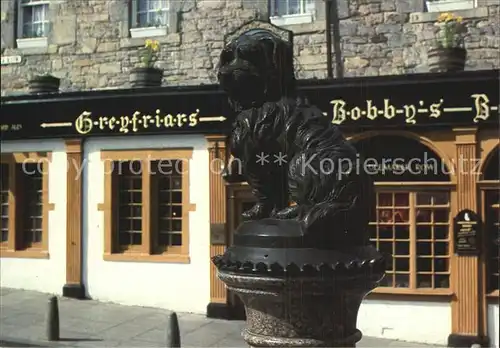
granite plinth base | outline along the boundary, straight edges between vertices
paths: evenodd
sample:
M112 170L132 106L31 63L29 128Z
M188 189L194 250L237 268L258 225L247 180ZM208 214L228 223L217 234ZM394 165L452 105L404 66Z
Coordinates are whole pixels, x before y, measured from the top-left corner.
M219 278L233 291L239 296L245 305L247 317L247 326L243 333L243 337L247 344L253 347L354 347L363 335L356 327L357 314L362 300L368 292L376 286L376 282L367 277L351 277L342 279L334 278L302 277L292 278L245 275L219 270Z

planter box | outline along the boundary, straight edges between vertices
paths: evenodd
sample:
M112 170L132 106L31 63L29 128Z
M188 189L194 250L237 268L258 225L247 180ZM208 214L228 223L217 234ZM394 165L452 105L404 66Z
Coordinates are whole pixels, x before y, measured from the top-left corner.
M161 27L152 27L138 28L134 28L130 29L130 33L132 38L145 38L152 37L163 36L167 35L167 27L163 26Z
M161 86L163 74L163 70L155 68L136 68L132 70L130 77L130 82L133 87L156 87Z
M471 9L475 7L477 0L439 0L435 1L426 1L426 4L428 12L449 12L458 10L462 10Z
M50 75L44 75L40 76L36 76L29 81L29 89L31 93L55 93L59 92L60 83L60 79Z
M430 72L442 72L459 71L463 71L465 67L466 55L466 50L463 48L435 48L428 51L428 63Z

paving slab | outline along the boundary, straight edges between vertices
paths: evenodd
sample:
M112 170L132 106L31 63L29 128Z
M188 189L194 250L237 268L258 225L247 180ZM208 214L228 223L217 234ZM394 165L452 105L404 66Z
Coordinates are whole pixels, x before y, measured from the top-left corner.
M89 300L79 300L59 298L60 328L61 341L48 343L45 339L45 316L48 306L48 300L51 295L38 292L0 288L0 347L165 347L165 335L168 316L171 312L162 309L120 305ZM240 336L245 322L209 319L202 315L178 313L182 347L248 347ZM405 342L367 337L363 337L357 347L423 347L423 344Z

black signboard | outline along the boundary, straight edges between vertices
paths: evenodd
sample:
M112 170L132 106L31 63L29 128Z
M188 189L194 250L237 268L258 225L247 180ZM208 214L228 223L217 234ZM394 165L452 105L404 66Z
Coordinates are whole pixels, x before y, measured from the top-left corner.
M214 86L193 88L189 87L163 90L123 90L58 94L54 97L50 96L30 96L25 99L17 98L2 104L2 118L1 122L2 140L50 137L76 137L126 135L197 133L210 133L218 130L223 133L230 124L226 122L229 111L225 95Z
M378 136L373 136L354 142L354 145L360 154L357 165L358 170L362 170L366 173L372 176L372 179L377 182L446 182L450 181L451 170L448 166L448 163L431 149L417 140L402 136L392 135L380 135Z
M420 126L481 126L487 124L499 125L499 71L489 71L465 72L450 74L420 74L400 76L373 77L361 79L357 82L344 80L343 86L336 89L326 86L310 86L304 87L303 91L310 96L310 101L320 107L332 120L334 124L358 129L363 128L412 128Z
M481 222L478 216L475 212L466 209L459 212L454 220L455 251L455 253L459 255L478 254L480 250L480 244Z
M55 93L51 95L31 95L2 97L1 112L2 116L0 125L2 140L59 137L75 137L152 134L205 133L222 133L229 132L233 116L224 93L215 84L185 87L165 87L157 88ZM499 70L485 71L472 71L444 74L423 74L342 79L338 80L315 80L299 81L299 93L323 110L326 117L342 127L354 129L435 127L474 126L499 127Z

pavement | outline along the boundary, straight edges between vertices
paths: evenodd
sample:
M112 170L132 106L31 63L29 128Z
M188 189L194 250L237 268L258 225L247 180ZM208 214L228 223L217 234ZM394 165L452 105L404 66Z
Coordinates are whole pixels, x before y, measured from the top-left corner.
M60 334L61 338L58 342L46 342L45 320L50 295L38 292L0 288L0 347L165 347L165 337L167 318L170 312L162 309L120 305L89 300L77 300L59 297ZM209 319L201 315L178 313L182 347L247 347L241 337L240 333L245 322ZM422 347L422 344L412 343L367 337L363 338L356 346L361 347Z

